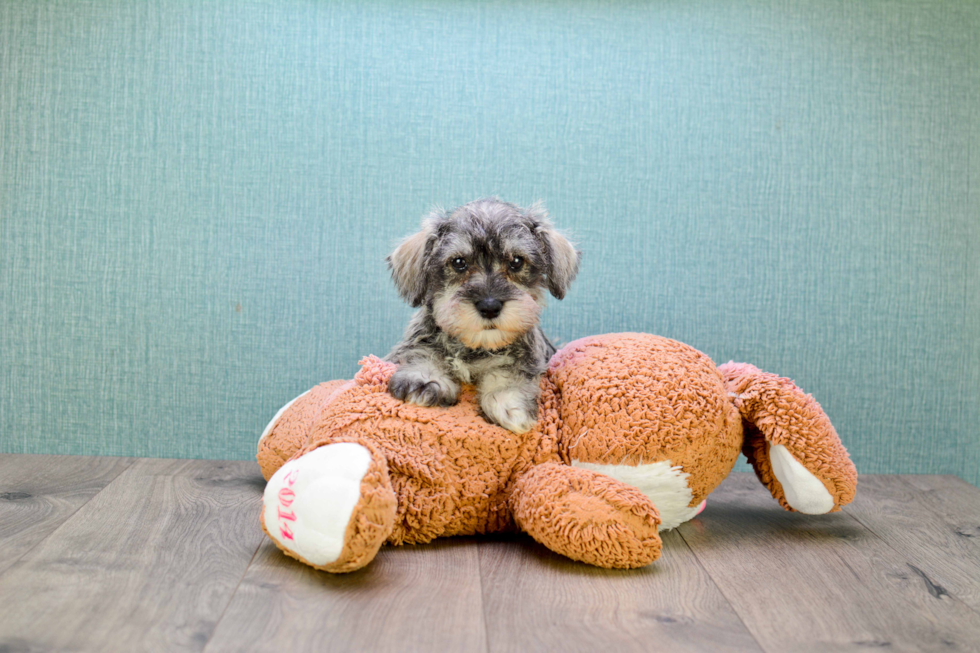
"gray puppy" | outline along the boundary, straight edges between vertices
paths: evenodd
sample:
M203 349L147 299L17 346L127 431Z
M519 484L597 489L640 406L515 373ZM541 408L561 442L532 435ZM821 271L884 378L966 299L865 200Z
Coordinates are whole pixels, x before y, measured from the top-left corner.
M552 225L544 208L537 204L526 210L492 198L474 201L449 212L438 210L423 219L421 231L405 239L386 260L402 298L418 309L401 340L385 358L399 365L389 384L389 392L398 399L425 406L456 404L462 382L476 384L481 408L487 420L519 434L530 430L536 421L540 378L555 350L538 325L540 313L545 304L545 289L560 300L578 272L580 253Z

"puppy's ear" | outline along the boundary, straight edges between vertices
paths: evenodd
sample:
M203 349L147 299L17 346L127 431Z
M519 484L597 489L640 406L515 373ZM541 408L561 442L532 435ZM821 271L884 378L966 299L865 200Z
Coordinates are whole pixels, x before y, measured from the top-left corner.
M417 233L404 239L386 259L393 278L400 295L413 307L420 307L425 298L428 284L426 262L435 239L434 220L427 219L422 222L422 229Z
M581 254L568 239L554 228L543 205L537 203L527 210L526 214L534 226L535 234L543 246L549 291L557 299L563 299L569 286L576 276L579 269Z

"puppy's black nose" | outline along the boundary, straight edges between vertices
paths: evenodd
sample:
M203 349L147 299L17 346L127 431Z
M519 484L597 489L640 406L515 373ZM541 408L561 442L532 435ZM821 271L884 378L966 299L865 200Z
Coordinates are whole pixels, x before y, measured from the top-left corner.
M476 308L482 317L486 319L492 319L497 317L500 313L502 309L502 302L494 298L489 297L480 300L474 304Z

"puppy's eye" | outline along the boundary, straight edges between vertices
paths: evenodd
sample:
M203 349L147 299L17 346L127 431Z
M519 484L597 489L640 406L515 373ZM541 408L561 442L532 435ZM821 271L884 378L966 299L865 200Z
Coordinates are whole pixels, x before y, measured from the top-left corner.
M455 257L451 262L452 267L458 272L464 272L467 268L467 263L465 259L461 257Z
M524 264L524 259L520 256L514 256L508 264L509 269L513 272L519 272L523 268Z

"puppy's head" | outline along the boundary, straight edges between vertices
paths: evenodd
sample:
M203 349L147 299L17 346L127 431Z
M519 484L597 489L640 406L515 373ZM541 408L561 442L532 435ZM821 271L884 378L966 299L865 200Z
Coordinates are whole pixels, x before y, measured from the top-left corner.
M435 211L423 220L421 231L404 240L387 259L394 280L402 297L412 305L429 307L438 326L470 348L498 349L509 344L538 323L546 288L555 298L562 299L578 270L580 254L566 238L554 229L543 206L535 205L526 209L492 198L474 201L449 212Z

